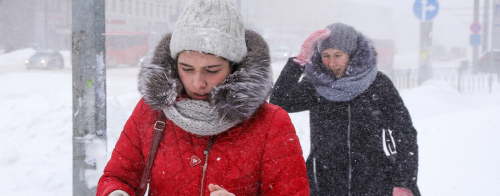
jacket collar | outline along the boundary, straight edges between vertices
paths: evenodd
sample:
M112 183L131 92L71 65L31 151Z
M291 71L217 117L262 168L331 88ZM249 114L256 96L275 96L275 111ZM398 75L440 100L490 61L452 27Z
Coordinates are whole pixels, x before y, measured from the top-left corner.
M233 120L245 120L251 117L254 113L266 100L270 94L272 89L272 70L270 64L270 59L268 46L262 37L257 33L250 30L245 30L245 41L247 46L248 54L237 66L236 70L226 78L221 85L213 88L209 101L216 109L219 116ZM139 91L144 98L147 104L151 106L154 110L160 110L176 101L182 94L183 86L179 78L175 59L171 58L169 46L172 34L167 34L161 41L155 50L154 54L145 61L141 66L138 85Z

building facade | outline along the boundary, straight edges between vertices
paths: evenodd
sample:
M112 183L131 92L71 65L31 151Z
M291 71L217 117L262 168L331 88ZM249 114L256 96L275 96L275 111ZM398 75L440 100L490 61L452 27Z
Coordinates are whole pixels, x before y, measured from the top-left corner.
M148 32L151 48L160 41L162 36L168 32L172 31L174 27L180 11L186 2L179 0L106 0L106 31L116 31L139 32Z
M0 45L6 45L16 49L30 47L37 49L71 50L71 35L72 11L71 0L0 0ZM148 32L151 44L157 43L165 33L172 31L181 8L185 5L185 1L177 0L105 0L106 31Z

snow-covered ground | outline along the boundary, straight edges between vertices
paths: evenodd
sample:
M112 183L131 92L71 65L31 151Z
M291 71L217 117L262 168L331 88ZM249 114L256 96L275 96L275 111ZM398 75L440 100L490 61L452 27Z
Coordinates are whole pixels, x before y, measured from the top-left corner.
M4 195L72 195L72 78L70 65L66 63L66 68L62 70L24 70L24 60L35 51L26 50L0 55L0 140L0 189ZM420 87L399 91L412 116L414 124L419 133L418 138L420 162L418 183L423 195L452 195L456 196L483 195L500 195L500 152L500 120L500 85L495 84L492 93L480 92L461 94L446 84L436 81L429 81ZM107 69L108 155L113 148L124 124L140 97L137 91L137 78L138 68ZM309 123L307 112L290 114L302 143L305 157L309 152ZM285 62L275 62L273 66L275 80ZM69 53L65 53L66 62L69 62ZM396 57L403 59L407 57Z

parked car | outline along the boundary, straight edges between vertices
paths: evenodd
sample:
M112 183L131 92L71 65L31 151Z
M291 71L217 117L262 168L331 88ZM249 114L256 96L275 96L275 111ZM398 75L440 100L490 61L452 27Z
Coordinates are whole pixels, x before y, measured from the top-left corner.
M431 52L433 60L435 60L439 61L443 60L443 56L446 55L446 51L447 51L445 46L443 45L436 45L432 46L432 54Z
M291 55L290 49L287 47L277 47L271 54L271 59L274 61L284 60L288 59Z
M450 48L450 53L454 55L457 58L464 58L466 55L466 49L464 48L457 47L454 47Z
M140 58L138 62L135 66L141 66L145 60L146 60L147 56L142 56L144 57Z
M379 70L387 72L393 70L394 59L395 53L395 48L394 41L391 39L372 39L373 43L377 53L377 66Z
M290 57L296 57L300 51L300 47L295 47L297 48L292 48L290 53Z
M448 61L457 59L458 58L455 53L453 53L449 51L444 54L440 56L439 56L438 60L444 61Z
M491 51L487 52L479 59L478 64L479 71L483 72L492 73L500 73L500 50L496 51Z
M60 53L56 51L39 51L34 54L27 60L26 61L26 67L27 69L36 68L48 69L52 68L56 68L63 69L64 67L64 59L61 53Z
M7 45L0 45L0 54L2 54L10 52L14 49L13 48Z

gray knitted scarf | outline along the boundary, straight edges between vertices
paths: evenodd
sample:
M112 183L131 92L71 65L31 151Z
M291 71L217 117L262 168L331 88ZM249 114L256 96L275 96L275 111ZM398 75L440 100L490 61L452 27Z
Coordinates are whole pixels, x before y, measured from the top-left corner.
M330 101L348 101L353 99L367 89L375 79L378 70L376 66L371 66L359 73L354 75L350 75L346 72L345 76L339 79L335 79L335 76L327 70L324 66L312 64L306 64L305 70L306 76L303 78L307 81L313 84L317 93L326 99Z
M305 75L304 80L313 84L317 93L321 96L330 101L348 101L353 99L367 89L375 79L378 71L376 61L376 52L372 44L365 36L360 33L357 33L357 46L350 56L352 57L344 75L342 78L336 79L334 74L332 74L322 63L321 54L317 46L312 58L312 64L305 64Z
M231 121L223 118L221 119L215 110L213 105L206 101L187 99L182 99L182 100L175 102L171 105L163 108L163 110L167 118L171 120L178 126L188 132L196 135L205 136L210 136L219 134L229 129L242 121L240 120Z

